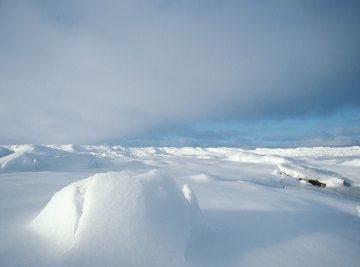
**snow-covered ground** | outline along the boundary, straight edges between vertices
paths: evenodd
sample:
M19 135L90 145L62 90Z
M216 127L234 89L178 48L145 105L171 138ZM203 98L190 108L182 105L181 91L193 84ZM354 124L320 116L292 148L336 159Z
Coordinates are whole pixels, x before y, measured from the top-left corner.
M360 147L332 148L262 149L248 150L229 148L131 148L100 146L56 145L15 145L0 147L0 266L221 266L358 266L360 261Z

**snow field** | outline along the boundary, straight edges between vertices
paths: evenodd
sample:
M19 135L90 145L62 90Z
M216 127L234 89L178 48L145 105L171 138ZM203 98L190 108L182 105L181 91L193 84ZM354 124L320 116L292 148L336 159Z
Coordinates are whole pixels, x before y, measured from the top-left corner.
M58 266L184 266L188 267L207 266L358 266L360 246L360 187L359 166L346 164L360 159L360 148L328 148L273 150L266 149L248 150L229 148L129 148L100 146L56 145L21 145L4 147L0 167L0 266ZM326 187L313 186L305 180L315 180L325 183Z

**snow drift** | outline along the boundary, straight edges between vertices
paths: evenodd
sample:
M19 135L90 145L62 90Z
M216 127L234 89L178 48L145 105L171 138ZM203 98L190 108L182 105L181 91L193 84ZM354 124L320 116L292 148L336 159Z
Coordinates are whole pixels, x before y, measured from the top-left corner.
M54 194L48 204L31 223L31 228L47 239L59 249L78 256L73 260L80 260L82 265L88 261L93 264L97 260L102 259L97 266L110 266L114 264L118 266L164 266L171 261L181 264L184 260L184 253L188 240L199 222L200 212L197 200L192 190L188 185L184 185L182 193L173 180L162 175L157 171L153 170L145 174L134 176L126 176L117 172L99 174L71 184ZM81 255L87 255L84 259Z
M94 157L88 153L82 153L68 152L63 150L42 145L21 145L11 147L12 150L3 147L0 151L0 172L33 171L45 171L49 170L56 171L64 171L86 169L97 167L97 163Z
M315 168L307 166L305 167L300 165L290 164L279 164L276 171L281 175L285 175L297 179L297 180L307 182L314 185L322 187L332 187L351 186L351 181L331 171L324 169Z

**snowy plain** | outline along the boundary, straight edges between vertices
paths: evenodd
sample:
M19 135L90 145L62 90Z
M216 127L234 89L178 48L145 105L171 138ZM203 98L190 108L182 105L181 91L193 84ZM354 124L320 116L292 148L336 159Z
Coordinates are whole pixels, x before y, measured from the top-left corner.
M336 148L256 149L248 150L233 148L125 148L118 146L42 145L14 145L0 147L0 266L207 266L358 266L360 259L360 147Z

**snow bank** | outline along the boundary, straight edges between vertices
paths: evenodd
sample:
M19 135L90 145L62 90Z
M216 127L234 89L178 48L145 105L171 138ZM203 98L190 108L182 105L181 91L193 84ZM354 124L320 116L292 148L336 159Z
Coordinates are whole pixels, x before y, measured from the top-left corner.
M228 160L238 162L254 163L271 164L278 164L285 163L288 161L287 160L283 158L278 156L266 155L262 155L251 152L241 151L243 152L241 152L229 157Z
M352 182L348 179L334 172L324 168L321 169L302 164L304 162L294 158L290 158L289 156L300 157L311 154L314 157L322 157L329 154L332 158L335 155L346 155L360 153L358 147L352 147L350 148L338 148L334 149L330 148L309 148L287 149L256 149L256 153L248 151L243 151L234 155L229 157L228 160L241 163L249 163L273 165L277 166L277 169L274 173L285 175L296 179L303 182L307 182L314 185L325 187L325 186L330 187L351 186ZM355 159L342 164L345 165L357 166L359 159Z
M335 173L325 169L320 169L290 164L279 164L277 168L278 168L278 173L294 178L300 181L308 182L314 185L332 187L337 187L345 185L348 185L348 181L346 181L340 176Z
M54 244L62 250L70 251L76 251L77 259L82 264L89 262L94 266L94 261L98 260L98 266L165 266L171 262L180 263L184 262L184 253L188 240L199 221L200 210L195 195L189 186L185 185L182 193L172 179L163 176L156 171L152 171L138 176L126 176L120 173L111 173L97 174L91 177L69 185L55 194L47 205L31 223L31 228ZM82 253L87 257L81 257Z
M85 153L72 153L59 149L41 145L23 145L19 146L13 146L12 148L14 152L5 156L0 158L0 172L31 171L43 171L47 170L58 171L64 171L93 168L97 166L96 160L91 154Z

